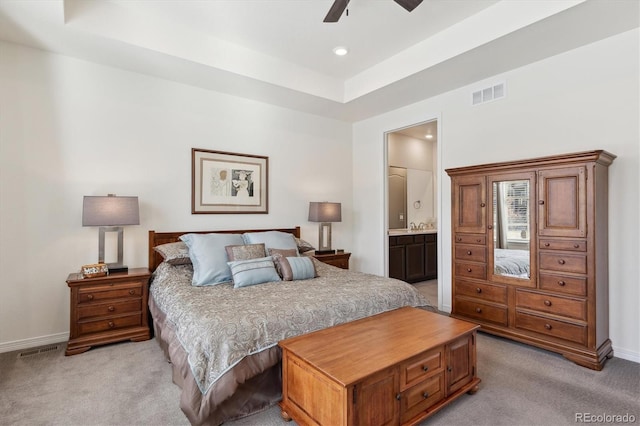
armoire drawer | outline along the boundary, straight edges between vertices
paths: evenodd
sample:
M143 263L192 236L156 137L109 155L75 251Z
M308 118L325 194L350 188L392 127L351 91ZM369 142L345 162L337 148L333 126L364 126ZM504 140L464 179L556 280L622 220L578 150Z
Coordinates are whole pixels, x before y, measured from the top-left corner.
M516 309L524 308L552 314L581 320L586 321L587 305L586 300L551 295L532 292L518 289L516 292Z
M585 255L572 254L556 252L546 252L540 251L540 257L539 268L543 270L549 270L561 272L577 273L586 274L587 272L587 256Z
M467 244L482 245L486 245L486 236L483 234L456 234L455 239L455 243Z
M480 301L456 297L455 302L455 314L482 321L506 326L508 321L507 308L495 306L480 302Z
M481 279L486 279L486 265L478 263L456 262L455 265L456 276L463 277Z
M575 295L586 296L587 294L587 277L572 277L560 275L541 273L539 276L539 288L543 290Z
M549 318L516 311L516 315L515 324L516 328L535 332L550 336L584 345L587 343L587 329L586 325L575 324L556 320Z
M507 288L504 286L493 285L477 283L461 280L457 280L455 284L455 292L456 296L463 296L481 299L485 301L493 302L507 305Z
M469 245L457 244L455 247L455 258L459 260L468 261L479 262L486 263L486 250L484 246L475 246Z
M539 242L539 248L542 250L556 250L569 251L586 252L587 246L586 240L569 240L547 239L541 239Z

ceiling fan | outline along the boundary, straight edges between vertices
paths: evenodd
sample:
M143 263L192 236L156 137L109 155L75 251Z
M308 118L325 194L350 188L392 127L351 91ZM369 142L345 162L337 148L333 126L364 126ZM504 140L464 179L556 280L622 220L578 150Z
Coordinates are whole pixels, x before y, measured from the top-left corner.
M333 23L338 21L342 15L348 4L350 0L335 0L331 7L323 22ZM411 13L423 0L393 0L398 4Z

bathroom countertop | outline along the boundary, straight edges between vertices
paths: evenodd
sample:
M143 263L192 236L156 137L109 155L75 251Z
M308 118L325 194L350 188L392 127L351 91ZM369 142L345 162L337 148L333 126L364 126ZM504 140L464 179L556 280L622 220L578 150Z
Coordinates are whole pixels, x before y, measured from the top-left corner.
M390 229L392 230L388 230L388 235L393 236L405 235L426 234L433 234L437 233L437 229L424 229L420 230L400 229Z

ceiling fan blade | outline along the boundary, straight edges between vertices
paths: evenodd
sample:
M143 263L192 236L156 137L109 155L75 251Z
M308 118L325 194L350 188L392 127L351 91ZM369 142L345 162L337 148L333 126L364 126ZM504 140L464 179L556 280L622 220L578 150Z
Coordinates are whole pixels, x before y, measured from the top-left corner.
M328 13L322 22L327 22L331 23L336 22L340 19L350 0L335 0Z
M410 12L414 10L417 6L421 4L422 0L394 0L394 1L405 9Z

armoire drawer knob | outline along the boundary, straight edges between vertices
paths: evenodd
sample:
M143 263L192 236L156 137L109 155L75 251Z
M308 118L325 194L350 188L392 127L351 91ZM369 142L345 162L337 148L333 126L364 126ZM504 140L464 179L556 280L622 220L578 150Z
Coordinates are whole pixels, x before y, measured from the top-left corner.
M478 293L482 293L482 289L480 288L476 288L476 292Z
M89 294L88 296L87 294L87 299L89 300L93 300L94 298L95 297L91 294Z
M467 272L471 273L472 271L472 269L470 268L465 269L467 270Z
M545 306L551 306L552 304L553 303L549 300L545 300L544 303Z
M559 259L558 262L559 264L564 265L566 263L565 260L561 259Z
M549 324L545 324L545 329L550 330L552 329L552 326Z
M114 312L115 310L114 306L109 306L108 309L109 312Z
M460 238L459 236L457 239L458 242L461 242L462 240L461 236Z
M481 207L485 207L487 205L485 203L481 203L480 205Z
M538 204L539 202L539 205L544 205L544 200L539 200Z
M472 255L472 251L470 250L468 250L467 253L467 255Z
M428 371L429 367L426 365L425 364L422 368L423 371L426 372Z
M562 281L558 281L558 285L561 286L565 286L566 283L565 282L561 280Z
M130 291L129 289L129 294L132 295L136 294L135 293L135 290L131 289Z
M476 239L476 242L481 243L482 240L480 239Z
M109 328L112 328L116 325L111 321L109 321L108 324Z
M489 230L493 229L493 227L494 226L490 225L488 227Z
M481 308L477 308L474 310L478 313L482 313L482 309Z
M579 244L574 244L574 248L579 248Z
M422 396L423 396L424 399L427 399L429 396L428 392L424 392Z
M544 244L545 247L549 247L550 246L550 242L549 244L548 242Z

